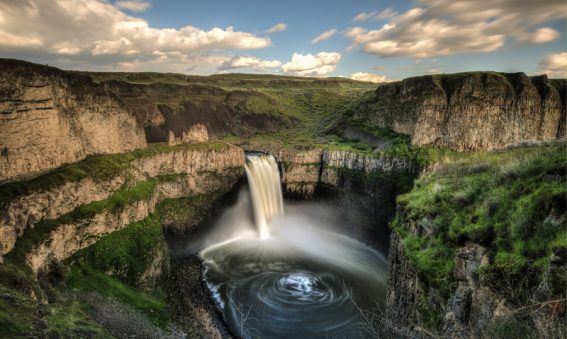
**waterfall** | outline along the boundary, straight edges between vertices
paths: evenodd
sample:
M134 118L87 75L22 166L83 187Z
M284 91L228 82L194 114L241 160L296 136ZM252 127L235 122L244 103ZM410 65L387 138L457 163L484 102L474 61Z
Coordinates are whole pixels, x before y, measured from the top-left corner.
M269 238L270 234L269 225L273 217L283 214L283 202L279 171L274 157L270 155L247 155L246 160L245 169L249 185L252 201L255 222L260 238L263 239Z

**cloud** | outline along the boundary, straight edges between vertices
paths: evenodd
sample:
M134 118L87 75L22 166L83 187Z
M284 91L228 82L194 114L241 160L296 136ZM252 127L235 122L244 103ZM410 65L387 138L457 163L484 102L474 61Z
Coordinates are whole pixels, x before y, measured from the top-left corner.
M364 52L384 57L405 56L420 58L465 53L489 52L500 49L509 40L515 40L522 43L546 43L559 38L560 33L549 27L539 27L545 23L567 18L567 3L563 0L501 0L488 3L475 0L418 0L418 6L391 18L388 23L377 29L369 30L359 27L349 28L344 35L352 39L352 44L347 50L360 46ZM376 12L358 14L355 21L362 21L378 15Z
M534 44L538 44L550 42L555 40L560 37L560 33L556 30L548 27L544 27L536 30L532 33L528 32L518 38L518 40L525 42Z
M382 66L375 66L373 67L372 68L372 69L377 70L382 70L386 67Z
M396 16L398 13L394 10L391 8L386 8L386 9L382 11L376 15L376 19L387 19Z
M282 64L282 62L278 60L265 60L254 57L246 56L235 56L228 60L223 62L219 68L219 70L229 70L241 68L251 68L257 71L264 71L271 68L271 69L280 67Z
M131 59L110 65L105 64L96 68L97 70L111 71L137 72L151 70L162 72L176 72L198 74L204 75L218 72L218 66L229 60L230 56L212 55L196 55L190 56L174 52L166 53L156 51L152 57L143 57Z
M309 54L304 55L298 53L294 53L290 62L285 63L282 67L282 70L286 73L291 75L306 76L326 76L335 70L341 58L340 53L332 52L320 52L315 55Z
M567 78L567 52L561 52L563 53L552 54L548 55L541 59L539 64L540 68L540 72L547 74L550 78Z
M353 18L352 20L356 22L361 22L366 21L373 17L379 12L375 11L372 11L374 12L364 12L360 13Z
M117 1L114 5L120 9L124 9L136 12L142 12L148 9L151 5L149 2L139 1Z
M397 13L394 9L390 8L387 8L379 12L378 11L368 12L364 12L360 13L352 19L353 21L357 22L361 22L366 21L372 19L376 20L383 19L387 19L397 15Z
M250 50L268 47L271 43L270 39L247 32L237 31L232 27L204 30L190 25L180 28L152 28L147 21L126 14L109 2L94 0L20 0L0 2L0 48L4 57L32 56L35 61L69 67L91 69L110 69L120 65L157 67L144 70L185 71L188 66L183 62L201 60L213 54L222 54L222 50ZM208 64L204 64L204 69L216 69L220 63L213 68ZM224 57L223 62L231 57Z
M362 72L358 72L350 75L350 78L354 80L364 81L376 83L389 82L393 81L381 75Z
M287 24L283 23L279 23L266 30L266 33L274 33L283 31L287 30Z
M312 44L316 44L322 41L326 40L330 38L335 34L337 30L335 29L331 29L329 30L324 32L315 38L311 41Z

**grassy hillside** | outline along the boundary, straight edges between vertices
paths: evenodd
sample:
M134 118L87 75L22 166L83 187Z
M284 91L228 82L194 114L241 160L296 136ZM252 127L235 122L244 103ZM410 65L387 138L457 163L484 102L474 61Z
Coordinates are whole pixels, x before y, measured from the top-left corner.
M145 73L100 73L80 72L90 77L101 86L114 93L138 119L145 127L149 142L166 141L170 130L179 136L193 124L202 123L206 125L212 137L231 138L234 143L261 143L265 141L295 144L314 143L325 122L335 115L337 111L357 98L363 92L375 89L375 84L342 78L308 78L270 75L224 74L205 76L194 76L179 74ZM262 134L261 141L256 138L257 134Z
M416 181L411 192L397 197L404 213L399 213L392 224L393 229L403 238L404 254L409 257L421 280L429 287L433 287L446 297L457 287L453 272L456 249L471 241L488 249L488 261L479 268L480 279L486 282L493 289L517 305L526 305L542 284L549 287L548 295L559 298L565 298L566 273L565 266L567 250L566 213L567 180L566 173L567 155L565 142L555 142L550 144L528 147L519 147L497 151L447 155Z

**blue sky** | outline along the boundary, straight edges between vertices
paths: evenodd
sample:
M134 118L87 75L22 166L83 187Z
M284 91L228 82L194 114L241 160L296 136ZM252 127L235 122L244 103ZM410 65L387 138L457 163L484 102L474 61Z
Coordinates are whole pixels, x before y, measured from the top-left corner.
M36 62L52 64L63 68L111 71L166 71L197 74L225 72L270 73L304 76L343 76L378 82L431 73L488 70L534 74L545 72L554 77L567 77L566 25L567 2L563 0L501 0L497 2L470 0L370 1L318 1L298 0L276 1L243 0L239 1L123 0L26 0L16 1L0 0L0 56L20 58ZM317 44L311 41L325 31L335 32ZM267 31L279 23L280 30Z

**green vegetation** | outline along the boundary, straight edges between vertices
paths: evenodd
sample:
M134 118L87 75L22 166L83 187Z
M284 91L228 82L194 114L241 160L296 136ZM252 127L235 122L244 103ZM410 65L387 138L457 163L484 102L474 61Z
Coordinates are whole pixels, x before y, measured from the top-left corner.
M138 287L129 285L116 278L110 276L103 272L92 269L88 267L88 262L83 265L80 264L76 267L72 267L68 281L68 286L80 291L87 292L96 292L102 295L119 301L130 306L139 311L156 325L164 329L169 322L170 316L167 309L165 293L159 288L147 292Z
M207 142L209 143L191 144L183 144L172 146L162 143L151 144L146 148L133 151L128 153L104 155L96 155L90 156L79 162L63 166L59 168L30 180L2 185L0 188L0 205L7 203L16 197L34 192L48 190L51 188L62 185L69 182L76 182L86 178L90 178L98 182L104 181L113 178L129 168L131 162L135 160L160 154L186 150L205 151L221 151L227 149L228 145L220 142Z
M131 224L119 231L111 233L85 249L79 251L64 262L71 267L67 285L84 292L97 292L102 295L118 300L133 307L150 319L156 325L164 329L168 323L169 315L166 303L166 296L157 283L144 275L157 256L168 256L162 226L174 222L180 224L199 218L199 214L211 206L222 194L218 193L173 199L166 199L158 204L155 211L145 219Z
M47 334L51 337L86 337L107 338L111 337L97 324L90 319L87 314L89 307L73 297L70 297L63 292L46 285L43 277L44 285L40 289L40 283L33 276L31 271L27 266L9 260L0 265L0 332L5 338L20 337L43 337ZM40 304L38 300L49 298L50 304Z
M554 278L546 275L552 254L566 251L565 212L567 187L565 142L556 142L536 147L521 147L500 151L463 154L453 157L438 158L436 169L421 177L416 181L412 192L399 196L398 202L404 206L405 214L398 214L391 227L403 237L405 255L409 257L421 279L427 285L436 288L445 298L455 287L452 273L455 249L468 241L475 242L488 248L490 262L478 271L507 297L520 303L531 295L542 279L548 279L552 282ZM550 284L555 294L563 291L564 285ZM419 233L410 232L405 225L413 225Z
M141 72L132 73L120 72L71 72L90 76L95 82L112 81L122 81L134 84L154 84L158 83L169 84L178 84L187 85L191 84L214 85L226 88L235 88L239 89L246 88L308 88L325 86L332 87L361 87L376 86L372 84L340 77L328 78L304 77L286 76L267 74L245 74L241 73L223 74L216 74L208 76L203 76L169 73Z
M78 336L111 337L90 316L91 305L83 297L86 293L94 292L112 300L116 300L135 309L160 328L165 329L171 318L166 302L166 296L155 277L147 277L147 271L156 260L168 255L163 234L163 225L174 223L178 225L197 219L224 193L220 193L164 200L157 205L156 210L145 219L131 224L123 229L104 236L94 244L75 253L72 257L53 267L49 276L35 278L30 269L21 258L10 254L0 266L0 332L7 336L27 334L41 337L44 327L51 336L74 337ZM113 209L134 199L144 199L156 181L144 181L126 190L118 192L105 201L92 203L106 209ZM25 242L18 241L15 251L21 255L29 245ZM98 211L91 204L80 207L88 213ZM49 298L49 303L44 305L40 304L35 298ZM74 215L78 218L81 214L76 210Z
M111 195L106 199L89 203L81 206L68 213L63 215L56 219L43 220L34 225L34 227L26 229L25 234L18 239L17 246L7 256L12 257L23 261L26 253L30 251L33 247L46 239L48 235L60 225L74 223L80 223L80 221L93 216L104 211L114 212L128 205L138 201L148 200L154 192L156 185L160 182L176 180L176 179L184 176L180 174L178 175L169 175L156 177L137 183L133 187L128 187L128 183L124 184L122 188Z

